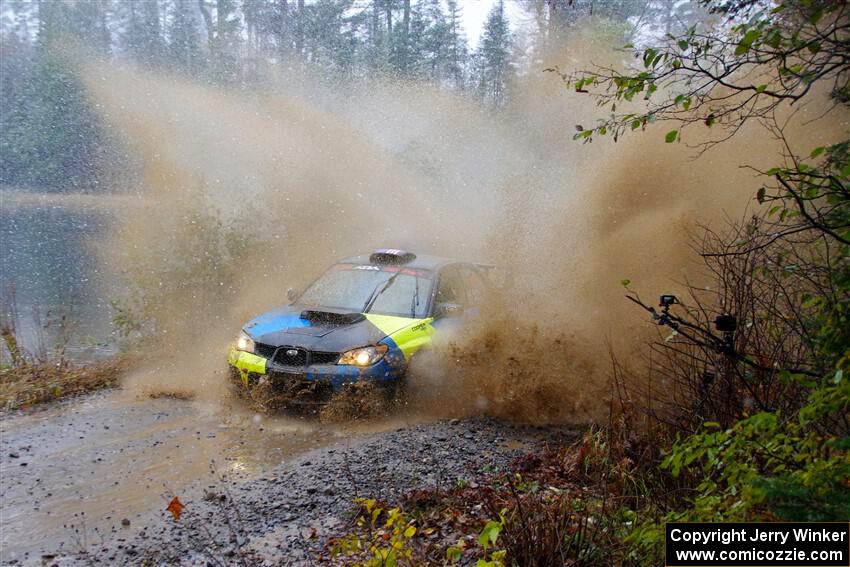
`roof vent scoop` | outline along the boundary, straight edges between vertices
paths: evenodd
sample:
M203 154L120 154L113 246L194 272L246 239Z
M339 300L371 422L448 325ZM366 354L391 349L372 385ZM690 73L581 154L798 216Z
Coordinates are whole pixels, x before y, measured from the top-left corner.
M300 313L300 318L308 321L313 324L319 325L323 324L332 325L351 325L359 322L365 318L363 314L359 313L351 313L335 311L311 310L305 310Z
M378 249L369 256L369 261L374 264L397 265L407 264L415 259L416 255L410 252L398 249Z

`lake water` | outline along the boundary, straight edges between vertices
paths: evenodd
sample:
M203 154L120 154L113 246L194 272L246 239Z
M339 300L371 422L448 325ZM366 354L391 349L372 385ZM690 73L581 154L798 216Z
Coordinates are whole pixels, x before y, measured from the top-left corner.
M45 199L43 205L33 198L23 201L4 193L0 198L0 308L7 317L16 311L18 332L28 349L53 348L63 334L69 334L72 350L78 353L111 342L111 313L109 291L100 275L94 242L107 230L109 213L102 209L90 209L76 205L63 204L61 199ZM70 325L63 331L62 317Z

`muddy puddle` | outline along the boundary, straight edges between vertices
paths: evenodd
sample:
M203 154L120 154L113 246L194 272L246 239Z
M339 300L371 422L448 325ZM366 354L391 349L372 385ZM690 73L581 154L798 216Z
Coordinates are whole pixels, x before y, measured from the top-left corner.
M397 420L342 428L292 416L271 416L255 414L237 402L226 404L161 398L146 399L130 392L117 390L66 403L28 415L1 417L0 431L0 564L15 560L39 564L43 555L95 549L101 541L131 535L150 523L168 521L165 509L172 495L177 494L187 503L202 497L204 488L215 485L224 474L236 483L255 477L299 453L345 440L355 435L400 425Z

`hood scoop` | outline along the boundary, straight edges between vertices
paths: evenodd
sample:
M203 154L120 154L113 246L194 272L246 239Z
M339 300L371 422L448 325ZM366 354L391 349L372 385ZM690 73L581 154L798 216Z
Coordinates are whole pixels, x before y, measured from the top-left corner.
M355 324L365 319L364 315L360 313L340 312L317 310L305 310L300 313L300 318L308 321L314 325L332 325L339 326Z

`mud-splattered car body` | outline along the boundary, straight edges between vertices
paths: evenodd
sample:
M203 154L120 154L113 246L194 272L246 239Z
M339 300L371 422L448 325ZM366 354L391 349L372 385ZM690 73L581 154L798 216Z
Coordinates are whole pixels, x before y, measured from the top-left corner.
M273 385L292 390L326 393L362 379L388 385L403 379L412 356L430 342L438 330L462 319L461 315L475 309L488 285L487 274L489 267L432 256L419 256L401 250L381 249L370 255L348 258L338 262L289 304L260 315L246 324L227 360L244 387L269 379Z

